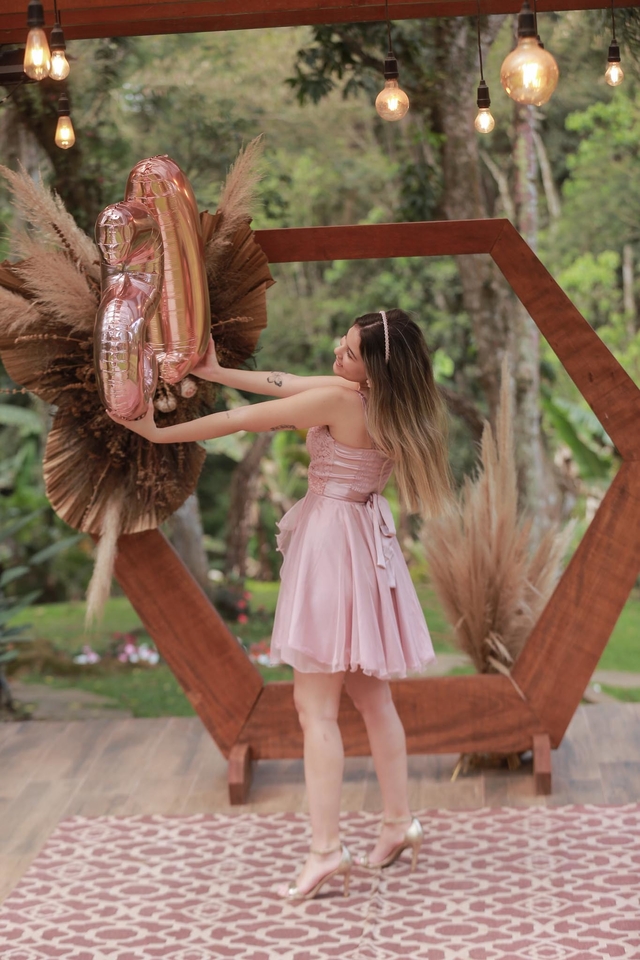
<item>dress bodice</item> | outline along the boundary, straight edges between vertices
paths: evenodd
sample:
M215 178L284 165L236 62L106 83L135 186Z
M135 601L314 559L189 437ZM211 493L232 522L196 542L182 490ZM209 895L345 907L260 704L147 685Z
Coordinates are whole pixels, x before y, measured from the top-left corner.
M352 447L336 441L331 435L327 426L318 426L308 429L307 446L311 458L308 473L309 490L314 493L337 499L365 502L372 494L381 492L386 484L392 471L393 462L379 451L374 449Z

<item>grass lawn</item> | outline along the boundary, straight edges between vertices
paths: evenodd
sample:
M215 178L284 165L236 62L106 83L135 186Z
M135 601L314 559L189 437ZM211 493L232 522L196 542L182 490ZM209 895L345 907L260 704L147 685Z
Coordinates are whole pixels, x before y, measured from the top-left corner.
M600 669L625 671L640 674L640 594L634 591L622 611L608 644L603 653L598 665Z
M639 703L640 701L640 688L628 688L606 685L602 685L602 691L612 696L621 701Z
M119 705L131 710L135 716L191 715L194 711L167 666L161 664L154 668L135 668L98 675L88 672L86 677L64 677L32 673L20 677L27 682L45 682L57 687L79 687L111 698ZM77 654L86 643L102 655L114 644L114 635L135 632L139 640L149 640L126 596L109 599L101 625L88 631L84 627L84 602L36 606L19 614L14 623L30 624L29 633L38 638L49 641L60 651L70 655ZM640 673L640 596L633 594L627 602L599 664L600 668ZM278 592L278 583L254 582L246 583L250 594L250 613L247 623L229 622L228 627L248 649L259 643L257 650L266 649ZM432 588L427 585L417 585L417 591L438 653L455 651L451 641L451 631ZM271 668L256 664L266 681L291 679L290 668ZM640 689L607 688L603 688L621 700L640 700ZM471 668L456 668L455 673L473 672Z
M86 630L84 623L86 604L82 601L33 606L23 611L12 621L12 625L28 625L28 634L40 639L49 640L58 650L71 654L78 653L86 644L101 655L113 644L115 634L135 632L140 640L150 640L137 614L125 596L108 599L102 622L98 625ZM260 607L264 607L264 614L258 613L250 618L248 624L228 623L229 628L246 643L250 644L269 636L278 593L278 583L251 582L247 587L252 596L250 603L253 610L258 611Z
M69 688L86 690L114 700L114 706L130 710L135 717L181 716L194 715L195 712L171 671L164 663L153 667L141 668L137 667L102 676L91 675L75 678L35 674L21 675L21 682L45 684L54 688L62 689Z

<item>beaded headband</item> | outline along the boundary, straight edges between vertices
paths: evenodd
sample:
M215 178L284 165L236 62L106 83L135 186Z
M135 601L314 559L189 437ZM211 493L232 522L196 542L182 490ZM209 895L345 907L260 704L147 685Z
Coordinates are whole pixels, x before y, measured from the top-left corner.
M383 326L384 330L385 348L385 363L388 364L390 352L389 337L388 323L386 313L384 310L379 311L382 318Z

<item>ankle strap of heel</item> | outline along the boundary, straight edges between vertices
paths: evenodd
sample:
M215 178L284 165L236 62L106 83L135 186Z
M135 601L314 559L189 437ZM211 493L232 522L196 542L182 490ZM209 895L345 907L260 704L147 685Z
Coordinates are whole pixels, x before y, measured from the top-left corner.
M410 814L401 818L383 819L382 822L383 825L397 825L405 823L411 823L414 817Z
M323 850L319 850L312 847L310 849L310 853L322 857L328 856L334 853L342 850L342 843L337 845Z

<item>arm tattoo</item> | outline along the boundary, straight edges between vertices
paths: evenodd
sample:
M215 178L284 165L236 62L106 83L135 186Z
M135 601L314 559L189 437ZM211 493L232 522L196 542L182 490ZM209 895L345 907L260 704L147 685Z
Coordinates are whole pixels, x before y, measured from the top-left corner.
M275 426L270 428L270 432L281 430L295 430L297 429L295 425L281 425Z
M267 383L274 383L278 387L282 387L283 383L283 378L284 374L282 372L272 371L267 378Z

